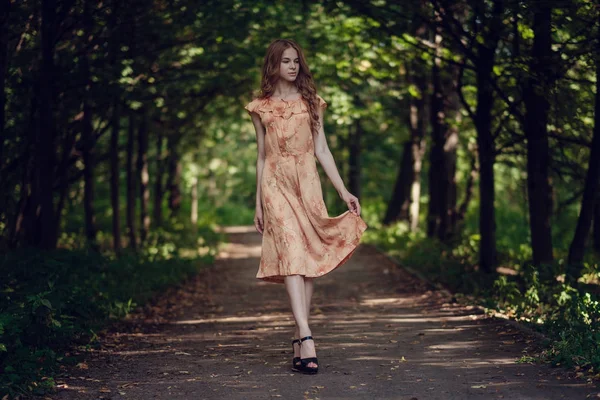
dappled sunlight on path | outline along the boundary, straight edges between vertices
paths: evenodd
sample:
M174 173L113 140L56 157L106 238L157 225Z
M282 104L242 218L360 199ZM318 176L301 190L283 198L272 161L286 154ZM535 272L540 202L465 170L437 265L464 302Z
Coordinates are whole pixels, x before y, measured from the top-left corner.
M102 339L102 348L89 355L84 367L74 368L58 381L64 386L57 399L260 399L271 398L294 399L582 399L598 389L560 369L514 362L533 344L533 339L516 331L504 321L488 318L476 309L455 304L400 269L371 246L362 245L346 265L315 281L311 325L319 359L319 375L306 376L291 372L293 321L284 285L259 281L255 277L260 255L260 236L250 227L235 227L226 230L231 243L220 254L215 266L207 269L178 289L172 290L109 331Z

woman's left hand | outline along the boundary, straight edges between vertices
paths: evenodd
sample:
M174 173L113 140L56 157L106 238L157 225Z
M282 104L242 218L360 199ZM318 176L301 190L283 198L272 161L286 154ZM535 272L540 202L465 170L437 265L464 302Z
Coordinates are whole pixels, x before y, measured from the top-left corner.
M340 196L344 201L347 205L350 211L358 216L360 216L361 211L361 207L358 198L350 193L351 192L346 191L345 193Z

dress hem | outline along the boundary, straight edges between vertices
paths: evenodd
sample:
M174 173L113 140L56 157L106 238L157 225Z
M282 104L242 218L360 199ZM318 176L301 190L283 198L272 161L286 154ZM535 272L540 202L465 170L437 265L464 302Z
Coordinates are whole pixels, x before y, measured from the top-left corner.
M312 275L310 274L298 274L280 275L276 275L256 276L256 279L272 283L285 284L284 280L285 276L301 275L302 276L312 278L316 278L324 276L340 267L346 263L350 259L353 254L358 248L360 244L360 239L362 235L367 228L367 225L363 222L359 228L359 238L357 242L353 243L354 244L352 247L348 247L349 251L344 256L336 265L321 274Z

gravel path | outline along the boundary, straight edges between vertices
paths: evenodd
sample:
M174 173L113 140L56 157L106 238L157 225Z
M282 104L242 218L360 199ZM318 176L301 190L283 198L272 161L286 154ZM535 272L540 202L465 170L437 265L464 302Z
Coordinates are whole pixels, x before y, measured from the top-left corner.
M61 389L51 398L62 399L293 399L396 399L400 400L465 399L575 399L600 398L598 387L561 369L515 362L535 344L535 339L517 331L504 321L486 317L475 309L449 303L442 293L430 290L421 282L397 267L371 246L362 245L347 264L316 281L311 321L320 367L319 375L307 376L291 372L293 321L284 286L255 280L260 252L260 235L250 227L227 228L230 241L214 265L180 287L167 292L123 322L115 325L101 335L102 346L88 354L85 362L67 370L56 380Z

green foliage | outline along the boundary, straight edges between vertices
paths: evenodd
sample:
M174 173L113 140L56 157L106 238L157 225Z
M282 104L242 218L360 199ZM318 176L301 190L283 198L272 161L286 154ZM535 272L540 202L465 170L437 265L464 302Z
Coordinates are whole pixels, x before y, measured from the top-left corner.
M52 385L52 379L41 379L56 370L59 364L66 361L61 352L73 343L88 344L95 340L95 331L109 320L122 318L138 305L148 300L153 294L194 274L200 266L212 262L212 255L194 259L175 258L170 250L148 251L142 256L127 253L116 260L96 253L83 250L61 250L45 252L34 249L23 249L0 256L0 275L3 279L0 295L0 367L3 372L0 376L0 392L13 394L27 392L42 393ZM155 243L153 247L163 249L165 244Z
M549 333L556 340L545 353L545 357L555 365L578 366L585 368L592 368L596 371L600 369L600 349L598 345L600 341L600 303L592 297L590 293L582 293L566 285L560 285L560 292L555 293L551 317L545 325Z
M576 366L582 368L600 369L600 349L597 345L600 340L600 304L591 293L575 289L558 281L564 276L564 262L560 259L551 265L536 267L531 264L531 247L506 235L500 254L502 264L510 274L500 274L492 281L476 272L479 235L465 233L453 243L443 244L418 232L410 232L407 223L399 222L387 227L379 227L368 238L390 254L395 256L404 264L421 273L430 281L443 285L458 294L467 294L486 307L495 309L547 335L550 339L548 348L537 357L527 356L517 362L549 361L552 365ZM500 219L505 222L504 230L518 237L520 233L526 235L527 227L518 221L523 218L516 214L511 217L506 208L500 209ZM597 282L597 264L591 261L586 264L585 276L592 282Z
M499 276L494 283L491 297L486 300L488 304L546 334L551 340L549 348L543 351L540 359L548 361L554 365L575 366L597 370L600 368L600 351L597 344L600 339L600 303L592 297L590 293L579 291L568 285L553 281L543 282L538 271L529 266L518 276L510 278L506 276Z
M480 288L474 266L473 258L476 254L475 250L478 245L478 237L474 235L454 244L445 244L436 239L427 238L422 231L410 232L406 222L401 221L384 228L380 228L371 236L373 241L381 248L397 258L404 264L416 270L432 282L442 284L454 291L467 292L478 292Z

